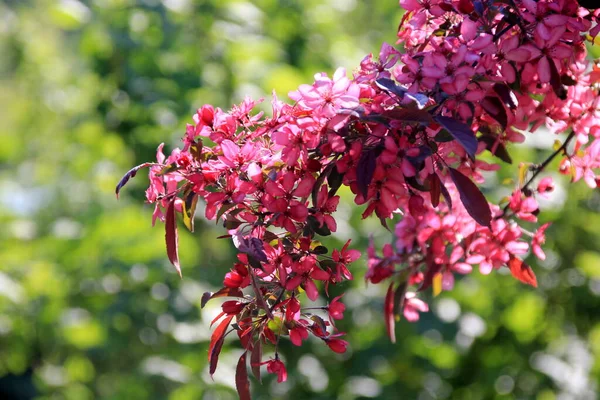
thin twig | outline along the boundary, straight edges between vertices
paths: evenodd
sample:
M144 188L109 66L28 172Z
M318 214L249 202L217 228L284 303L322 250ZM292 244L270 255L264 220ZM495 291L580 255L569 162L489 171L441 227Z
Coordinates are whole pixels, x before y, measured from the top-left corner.
M566 139L561 146L550 155L543 163L538 165L533 168L534 172L527 182L520 188L520 192L527 192L530 186L540 173L544 171L547 166L560 154L565 151L568 145L575 135L575 134L572 130ZM510 203L504 207L502 214L498 218L504 217L509 209Z

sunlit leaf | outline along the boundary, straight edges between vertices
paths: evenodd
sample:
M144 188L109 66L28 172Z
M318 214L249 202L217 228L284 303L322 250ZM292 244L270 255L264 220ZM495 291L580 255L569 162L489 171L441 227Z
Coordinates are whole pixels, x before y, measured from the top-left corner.
M524 283L532 286L537 288L537 280L535 275L532 269L523 261L517 257L511 255L508 266L513 276L520 281Z
M391 342L396 343L395 330L394 302L394 282L392 281L389 286L384 300L384 319L386 327L386 331Z
M175 198L170 201L166 211L165 232L165 236L167 252L168 258L175 268L180 276L182 276L181 269L179 261L178 248L178 237L176 217L174 204L175 202Z
M154 165L156 164L152 163L148 162L149 163L144 163L130 169L122 178L118 183L115 189L115 193L118 199L120 192L120 191L127 183L131 178L135 177L138 171L143 168L149 167Z

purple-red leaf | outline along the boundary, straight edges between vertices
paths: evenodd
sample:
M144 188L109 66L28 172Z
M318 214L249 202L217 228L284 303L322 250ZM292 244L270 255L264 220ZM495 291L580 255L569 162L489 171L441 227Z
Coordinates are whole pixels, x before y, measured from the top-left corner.
M448 190L443 183L443 182L440 181L440 190L450 210L452 210L452 199Z
M537 288L537 280L532 268L520 259L516 257L511 255L508 265L512 275L520 281L524 283L532 286Z
M360 192L366 200L368 194L368 187L372 180L376 166L377 155L376 150L372 149L363 153L360 158L357 165L357 180L358 188Z
M224 336L221 336L215 343L212 347L209 352L209 372L211 376L215 373L218 364L218 360L224 341Z
M120 191L131 178L135 177L135 176L140 169L154 165L154 163L147 162L139 165L129 170L122 178L117 185L115 191L117 198L119 198L119 195Z
M243 298L243 292L239 288L235 288L223 287L218 291L214 293L210 292L206 292L202 295L201 302L201 308L203 308L209 300L216 298L223 297L232 297Z
M484 134L478 138L480 142L484 142L486 145L486 149L490 151L494 155L503 161L509 164L512 164L512 159L506 148L502 142L498 141L498 136L491 134Z
M427 268L425 271L423 280L418 290L421 291L425 290L431 286L433 281L434 276L441 270L442 264L436 263L433 257L428 254L427 259Z
M210 365L210 375L212 376L215 372L218 361L218 357L222 347L227 328L229 327L229 325L234 317L234 314L225 318L217 327L213 332L209 346L208 353L208 358Z
M565 100L567 95L567 89L563 86L560 74L557 68L555 63L552 58L548 58L548 62L550 69L551 74L550 81L551 86L557 97L561 99L561 100Z
M167 253L168 257L170 261L174 266L178 273L180 277L182 276L181 269L179 262L178 251L178 237L177 226L174 202L175 204L175 197L168 205L166 215L165 230L166 234L165 234Z
M235 381L236 387L240 400L251 400L250 389L250 385L248 377L246 362L246 352L244 352L240 358L237 365L236 370Z
M236 236L237 240L238 241L234 240L234 244L235 244L239 251L249 255L253 257L257 260L263 262L267 262L268 260L264 248L264 244L262 240L257 238L248 238L240 236Z
M486 96L481 103L482 108L493 118L501 125L503 130L505 130L508 122L508 119L506 111L502 103L499 98L492 96Z
M457 170L452 168L448 168L451 177L459 193L461 201L472 218L482 226L490 227L492 217L490 207L485 197L478 187L473 183L471 179L467 177Z
M518 105L518 100L512 91L506 84L496 83L493 87L495 92L506 106L507 106L511 109L516 109Z
M419 109L423 109L429 102L429 97L423 94L419 93L406 93L404 99L408 99L412 100Z
M441 184L440 180L437 174L433 173L428 176L430 191L430 197L432 206L435 208L439 205L439 202L441 194L441 187L440 189Z
M391 342L395 343L396 339L395 334L395 326L394 303L394 282L391 282L386 294L384 302L384 319L386 327L386 330Z
M427 111L416 108L397 108L393 109L384 111L381 115L391 120L403 122L408 123L414 123L429 124L432 122L432 118L431 114Z
M183 217L183 221L185 225L189 231L194 232L194 221L198 199L198 195L192 191L191 191L184 196L184 202L182 203L183 209L182 215Z
M478 146L478 142L474 133L468 125L453 118L444 116L436 116L435 121L448 131L454 138L466 151L469 156L473 159L475 158L475 154Z
M408 282L409 281L405 280L399 284L399 285L396 289L394 295L394 314L395 318L400 319L403 312L404 304L407 290L408 286Z
M385 91L389 93L393 93L401 99L402 99L405 93L406 93L406 89L400 86L394 81L390 79L386 78L378 78L375 82L378 87Z
M251 357L251 367L253 374L258 381L261 382L261 370L260 366L262 359L262 342L259 337L252 350Z

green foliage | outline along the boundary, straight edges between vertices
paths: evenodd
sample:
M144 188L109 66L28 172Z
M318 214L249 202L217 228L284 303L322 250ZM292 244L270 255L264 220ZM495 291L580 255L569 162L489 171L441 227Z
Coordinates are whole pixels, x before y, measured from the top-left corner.
M138 176L117 203L113 188L125 170L153 157L156 144L166 140L168 149L175 145L195 109L208 102L225 108L248 95L267 98L264 107L268 113L271 88L281 97L322 70L331 73L338 64L352 70L368 52L377 53L381 41L395 42L394 31L402 15L395 1L343 1L93 0L8 0L0 4L0 260L0 398L81 399L165 399L234 398L233 373L240 350L234 344L223 353L214 382L208 377L207 354L210 321L219 310L219 300L200 310L201 294L216 287L235 258L230 243L213 239L224 231L199 219L193 235L180 228L183 277L181 281L167 261L162 227L150 228L151 209L138 207L147 180ZM289 382L275 386L271 375L251 387L256 398L330 399L379 398L459 399L556 398L561 393L593 399L600 373L600 325L596 316L600 306L599 231L600 194L579 185L561 187L552 197L569 201L555 204L544 217L556 220L548 232L548 260L534 267L541 286L536 291L499 272L487 277L476 273L457 282L456 290L433 301L434 310L416 324L401 322L397 328L398 343L392 346L386 338L382 316L382 287L364 287L362 270L355 271L355 280L344 300L349 308L339 328L348 332L351 348L347 355L336 355L319 343L299 349L284 341L279 345L290 370ZM342 244L349 236L363 249L370 234L381 240L390 239L376 220L360 221L360 208L351 206L348 190L341 190L340 232L323 242ZM518 165L504 167L498 179L514 178ZM575 388L561 378L573 372L584 386ZM536 158L536 147L523 147L515 156ZM563 369L549 369L551 359L564 360ZM506 194L490 189L486 194L500 198Z

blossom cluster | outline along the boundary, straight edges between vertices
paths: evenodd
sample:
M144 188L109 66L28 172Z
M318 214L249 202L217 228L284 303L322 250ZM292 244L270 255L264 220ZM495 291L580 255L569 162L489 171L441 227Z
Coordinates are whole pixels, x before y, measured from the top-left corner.
M344 353L348 345L334 325L346 309L338 296L322 307L305 307L304 302L314 301L331 286L353 278L349 266L360 258L359 250L351 249L349 240L341 249L327 249L317 239L337 231L335 212L340 199L336 192L343 185L349 187L357 205L364 205L363 218L374 214L395 237L379 254L372 243L367 250L367 282L389 284L383 307L389 336L394 340L394 324L400 315L413 322L429 307L416 294L432 286L434 293L453 288L455 274L469 274L475 266L484 274L506 266L518 280L536 286L535 274L522 258L530 251L543 260L546 224L529 231L522 226L536 224L539 211L536 196L547 196L554 188L550 178L537 179L553 158L561 157L560 171L576 181L582 179L593 189L600 181L596 171L600 166L600 139L599 68L587 61L586 44L600 31L599 12L586 9L569 0L399 0L406 11L397 35L402 51L384 43L378 57L366 56L350 79L341 67L331 77L320 72L312 84L303 85L289 94L293 104L273 98L271 117L255 111L257 103L248 98L227 112L206 104L197 111L183 138L183 147L165 155L159 145L156 162L143 164L129 171L117 187L117 192L141 167L150 167L150 184L145 197L156 206L152 219L165 222L167 255L180 273L177 251L177 218L192 231L198 199L206 202L205 219L221 221L237 250L237 261L225 278L221 290L203 295L203 305L212 298L229 297L216 320L209 351L210 372L214 374L225 335L236 332L245 350L236 369L236 384L241 398L248 398L247 353L253 373L259 378L262 364L281 381L286 380L287 371L276 350L274 359L262 361L262 346L270 342L276 348L281 336L300 346L312 335L335 352ZM510 144L523 142L525 131L534 131L545 125L552 134L569 133L543 164L523 164L517 186L503 204L490 204L477 186L485 181L483 171L496 171L502 162L511 163ZM484 162L479 155L491 152L494 162ZM386 221L399 216L400 221L390 229Z

